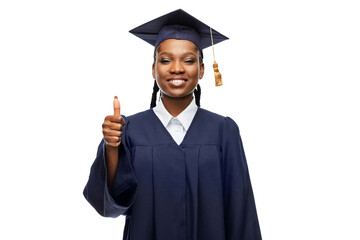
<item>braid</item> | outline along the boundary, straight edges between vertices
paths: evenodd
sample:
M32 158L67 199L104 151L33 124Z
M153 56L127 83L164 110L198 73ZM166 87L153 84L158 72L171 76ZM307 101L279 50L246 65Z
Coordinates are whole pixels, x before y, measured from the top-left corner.
M200 107L200 101L201 89L199 84L198 84L196 89L194 90L195 100L197 106Z
M159 88L156 82L156 81L155 79L154 83L152 96L150 108L152 108L156 106L156 101L157 93L159 90Z

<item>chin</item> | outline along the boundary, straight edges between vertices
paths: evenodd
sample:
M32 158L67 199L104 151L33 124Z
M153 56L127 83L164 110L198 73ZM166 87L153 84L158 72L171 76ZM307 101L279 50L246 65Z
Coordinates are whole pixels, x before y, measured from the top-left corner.
M176 92L169 93L163 92L163 95L167 96L165 97L174 98L186 98L193 95L193 91L192 91L188 93L174 93Z

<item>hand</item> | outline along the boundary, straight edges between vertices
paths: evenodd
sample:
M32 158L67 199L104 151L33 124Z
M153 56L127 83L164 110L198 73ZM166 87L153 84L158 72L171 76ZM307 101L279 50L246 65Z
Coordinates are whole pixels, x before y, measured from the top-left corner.
M121 117L120 110L120 103L116 95L114 98L113 104L114 108L114 115L110 115L106 117L102 126L102 128L104 139L107 145L107 146L116 148L120 145L121 141L122 130L125 124L125 120Z

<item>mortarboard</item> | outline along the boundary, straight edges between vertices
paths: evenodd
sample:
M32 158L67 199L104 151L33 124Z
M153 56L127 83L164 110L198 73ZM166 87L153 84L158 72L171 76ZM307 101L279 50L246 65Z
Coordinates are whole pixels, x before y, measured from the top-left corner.
M154 46L157 47L158 44L167 39L179 39L188 40L194 42L201 50L212 45L210 27L205 24L181 9L177 10L169 13L150 21L135 28L129 31L133 34ZM227 37L212 29L213 43L215 44L228 39Z
M156 48L162 41L169 39L174 39L189 40L198 46L201 50L208 47L228 39L228 38L205 24L181 9L169 13L150 21L135 28L129 31L133 34L152 45ZM221 78L221 74L219 73L217 64L214 59L214 63L213 65L215 73L216 85L218 86L222 85Z

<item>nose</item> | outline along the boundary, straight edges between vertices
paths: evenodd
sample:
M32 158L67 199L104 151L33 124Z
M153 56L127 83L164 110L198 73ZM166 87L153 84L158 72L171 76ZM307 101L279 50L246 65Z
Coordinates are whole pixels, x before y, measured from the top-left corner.
M185 72L183 64L181 61L173 61L170 68L170 73L175 74L181 74Z

